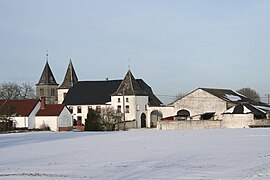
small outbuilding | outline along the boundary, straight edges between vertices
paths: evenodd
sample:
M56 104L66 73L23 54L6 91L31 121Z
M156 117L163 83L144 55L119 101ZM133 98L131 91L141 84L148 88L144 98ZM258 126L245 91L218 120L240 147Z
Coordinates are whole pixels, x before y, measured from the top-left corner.
M72 115L67 107L63 104L44 104L44 101L42 100L40 109L36 115L35 127L36 129L40 129L44 128L49 129L52 131L67 131L72 129L73 122L72 117Z

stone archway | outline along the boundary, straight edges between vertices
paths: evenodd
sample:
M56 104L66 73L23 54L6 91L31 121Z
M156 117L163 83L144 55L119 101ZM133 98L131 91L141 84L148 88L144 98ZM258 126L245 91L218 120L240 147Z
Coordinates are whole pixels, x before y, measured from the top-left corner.
M161 119L163 118L163 114L159 111L157 110L155 110L151 112L150 117L150 124L151 128L156 128L157 126L157 122Z
M188 110L182 109L183 110L179 110L177 113L177 119L180 120L187 120L190 116L190 112Z
M141 128L146 128L146 115L147 114L143 113L141 115Z

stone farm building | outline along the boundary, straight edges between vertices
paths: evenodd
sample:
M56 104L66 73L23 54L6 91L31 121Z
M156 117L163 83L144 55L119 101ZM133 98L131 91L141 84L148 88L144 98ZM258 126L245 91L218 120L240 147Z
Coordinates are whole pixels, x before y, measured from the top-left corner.
M185 96L174 102L169 106L165 108L160 108L159 110L162 115L163 111L167 116L163 117L158 126L159 129L190 129L213 128L238 128L261 127L270 126L269 118L270 106L264 103L254 101L241 94L229 89L198 88ZM168 117L168 111L170 115Z

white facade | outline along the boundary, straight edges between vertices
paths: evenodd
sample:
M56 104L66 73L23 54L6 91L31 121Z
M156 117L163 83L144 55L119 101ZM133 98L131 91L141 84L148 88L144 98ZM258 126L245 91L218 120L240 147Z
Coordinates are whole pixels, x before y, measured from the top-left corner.
M136 121L136 127L133 128L138 128L142 127L142 119L145 114L145 120L147 123L146 116L147 112L148 96L141 96L129 95L127 96L112 96L111 99L111 104L114 109L118 111L121 110L121 114L125 112L125 121Z
M109 106L111 105L69 105L68 107L72 112L72 118L76 120L79 120L81 118L82 125L83 124L85 124L85 119L87 119L87 116L90 108L91 109L96 110L108 107Z
M35 126L35 116L39 110L41 105L41 104L39 101L32 111L29 116L18 116L13 118L13 120L15 124L16 128L24 128L33 129Z
M49 126L51 131L59 131L59 127L71 127L73 123L72 116L69 111L65 106L64 108L60 114L59 116L36 116L35 120L36 120L35 128L38 129L39 129L44 125Z
M68 93L69 89L58 89L57 94L58 92L58 104L62 104L62 103L64 100L66 93Z

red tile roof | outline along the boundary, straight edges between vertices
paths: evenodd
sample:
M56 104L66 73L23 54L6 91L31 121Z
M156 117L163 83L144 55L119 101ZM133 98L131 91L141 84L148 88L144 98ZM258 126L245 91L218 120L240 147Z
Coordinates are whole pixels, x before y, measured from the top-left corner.
M63 104L46 104L44 109L40 109L37 114L36 116L59 116L63 109L64 109L65 105Z
M30 99L26 100L0 100L0 112L7 106L11 106L15 108L16 114L18 116L29 116L38 103L40 101L37 99Z

